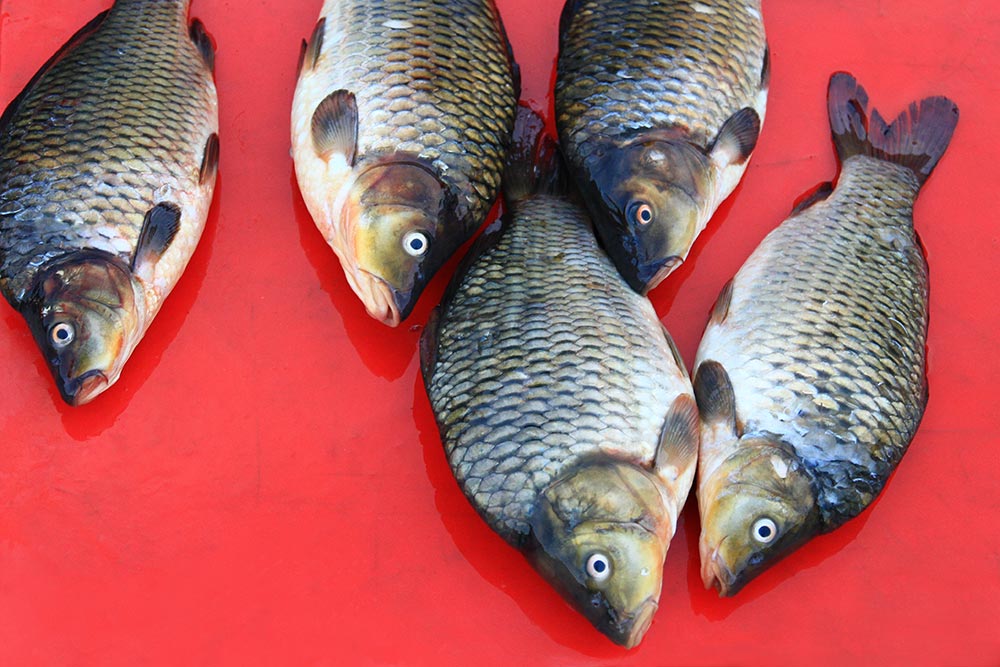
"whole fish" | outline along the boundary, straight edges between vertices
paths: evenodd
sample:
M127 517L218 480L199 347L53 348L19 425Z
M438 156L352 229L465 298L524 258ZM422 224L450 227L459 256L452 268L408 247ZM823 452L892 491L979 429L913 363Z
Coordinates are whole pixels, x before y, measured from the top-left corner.
M549 139L540 139L541 120L522 110L504 189L510 210L505 223L491 226L465 260L422 338L421 355L424 381L452 470L468 499L492 528L527 556L540 573L605 634L627 648L639 643L658 605L664 558L680 512L693 480L699 432L696 405L681 359L648 300L630 289L598 246L585 211L559 190L556 149Z
M765 110L770 66L759 0L568 0L563 11L555 95L556 123L570 168L586 199L602 242L623 276L635 290L645 294L679 266L721 202L729 196L741 178L758 137Z
M66 43L40 70L0 117L0 292L24 316L64 398L72 406L88 402L117 380L123 367L186 266L203 231L214 188L218 157L218 109L213 76L215 47L200 21L187 22L190 0L117 0L112 9L99 15Z
M312 217L341 262L349 283L371 316L393 327L407 317L433 273L482 225L498 193L505 156L513 126L519 86L507 38L493 0L326 0L311 39L305 43L292 112L292 147L298 184Z
M945 97L932 97L912 106L888 127L876 110L869 115L867 94L850 75L839 73L830 80L828 112L841 166L836 188L823 188L764 239L719 297L697 355L695 385L703 426L698 488L702 528L700 547L703 582L723 595L733 595L762 570L816 534L831 531L861 512L880 492L913 437L926 405L925 350L928 313L928 269L913 227L912 210L918 192L947 147L958 117L957 107Z

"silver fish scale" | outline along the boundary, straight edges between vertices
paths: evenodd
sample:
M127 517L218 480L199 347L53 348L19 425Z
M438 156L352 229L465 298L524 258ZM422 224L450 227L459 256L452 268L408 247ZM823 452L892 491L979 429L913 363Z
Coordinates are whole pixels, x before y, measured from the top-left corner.
M501 172L517 103L504 33L494 2L485 0L454 0L447 2L397 0L336 2L337 18L328 15L322 53L316 67L329 81L329 91L344 89L355 94L360 122L357 153L359 162L398 152L412 153L430 162L453 191L463 197L458 214L472 224L479 224L485 217L499 189Z
M758 0L703 0L699 2L647 0L580 0L576 5L571 26L561 43L555 94L557 120L563 144L574 161L585 161L600 143L644 129L677 127L687 131L693 144L708 145L728 118L744 107L754 106L759 92L766 43Z
M63 57L27 92L0 136L0 287L9 302L20 302L40 267L69 252L90 248L106 251L128 262L133 256L146 212L161 201L170 201L171 190L192 190L197 185L205 141L197 129L208 126L214 109L210 73L187 31L187 1L119 0L98 31Z
M440 427L449 462L466 495L492 528L515 546L528 532L528 514L540 492L570 464L589 454L607 452L642 464L651 465L667 411L676 395L669 380L680 376L666 337L649 301L630 290L596 243L589 222L579 207L553 197L538 195L518 203L513 219L497 241L473 262L441 312L436 342L436 361L426 379L429 396Z
M712 325L699 352L699 361L717 360L725 367L734 385L738 414L748 433L773 433L792 445L815 479L825 531L833 529L860 512L878 494L915 433L927 399L924 373L928 288L927 267L912 228L912 206L919 187L912 171L868 157L853 157L844 164L838 187L830 198L785 221L764 240L734 279L731 311L721 325Z

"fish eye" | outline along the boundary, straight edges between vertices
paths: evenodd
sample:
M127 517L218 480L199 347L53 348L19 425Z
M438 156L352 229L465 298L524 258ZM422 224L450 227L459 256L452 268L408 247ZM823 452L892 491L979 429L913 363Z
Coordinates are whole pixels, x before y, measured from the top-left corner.
M609 559L606 555L599 553L595 553L589 556L586 565L587 574L593 579L598 582L602 582L608 579L611 573L611 564Z
M652 222L654 217L652 207L646 203L642 202L634 202L629 206L628 213L628 217L631 223L644 226L648 225Z
M753 538L758 542L765 544L772 542L777 535L777 527L774 521L767 517L762 517L754 523L751 530Z
M411 231L404 236L403 241L403 246L406 253L414 257L420 257L427 253L429 246L429 238L424 232L418 231Z
M52 344L58 348L62 348L70 344L75 338L75 330L72 324L65 322L60 322L53 325L49 331L49 337Z

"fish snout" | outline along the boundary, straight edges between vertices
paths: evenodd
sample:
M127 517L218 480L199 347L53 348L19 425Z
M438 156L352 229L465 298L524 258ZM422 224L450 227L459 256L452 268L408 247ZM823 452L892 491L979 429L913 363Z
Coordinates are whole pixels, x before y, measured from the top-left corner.
M105 373L95 368L73 379L63 378L59 385L60 392L64 400L71 406L79 406L87 403L108 388L110 383Z
M370 316L388 326L395 328L408 313L413 304L405 303L405 315L399 305L397 291L381 278L363 269L357 268L352 270L345 267L345 273L353 290L362 302Z
M631 618L624 624L621 643L625 648L630 649L638 645L650 627L658 606L657 602L652 599L647 599Z
M725 539L713 548L703 542L700 549L702 566L701 571L703 582L707 590L715 589L721 597L727 597L737 592L736 581L737 577L730 569L721 556L720 551Z

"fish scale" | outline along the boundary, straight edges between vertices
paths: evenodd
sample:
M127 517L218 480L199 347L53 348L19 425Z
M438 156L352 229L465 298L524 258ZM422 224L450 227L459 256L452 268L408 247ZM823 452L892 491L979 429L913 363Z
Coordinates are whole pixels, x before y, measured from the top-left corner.
M168 192L191 193L196 192L204 145L217 126L214 84L196 47L187 34L187 0L157 3L146 0L119 0L96 32L53 65L23 96L0 133L0 287L13 304L23 299L39 268L56 258L83 247L102 250L129 262L133 256L146 212Z
M470 219L481 221L491 207L499 187L502 164L513 115L510 67L505 45L492 39L499 19L491 2L468 0L447 3L386 1L352 2L330 0L322 11L328 18L325 45L315 69L317 75L326 78L328 92L343 88L356 94L359 114L358 155L371 157L399 152L410 152L432 162L447 178L456 192L469 193L464 202ZM352 29L336 34L333 23L348 25ZM455 26L462 26L463 40L455 40ZM433 89L412 82L435 80ZM326 42L339 38L336 44Z
M677 126L686 128L695 142L706 146L716 135L724 122L738 109L753 105L759 93L762 55L766 47L758 1L700 2L643 0L624 2L581 0L575 3L575 14L560 51L560 75L556 82L557 118L564 143L584 161L604 140L642 128Z
M441 316L434 369L428 378L428 392L439 421L448 457L461 486L494 530L517 545L529 532L528 515L540 492L565 469L589 454L612 451L645 463L651 462L658 444L666 410L684 383L669 344L649 302L624 286L610 261L597 248L587 219L577 206L552 197L540 196L519 203L515 221L469 269Z

